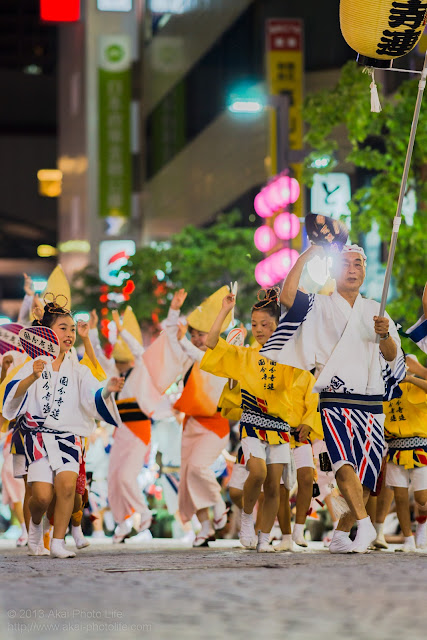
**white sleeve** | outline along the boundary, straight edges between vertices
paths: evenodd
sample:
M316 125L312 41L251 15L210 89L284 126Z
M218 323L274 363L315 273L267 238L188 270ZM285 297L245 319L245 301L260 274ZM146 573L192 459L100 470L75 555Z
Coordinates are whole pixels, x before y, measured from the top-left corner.
M201 362L204 356L204 352L200 349L191 343L185 335L179 342L179 343L183 349L187 356L193 360L193 362Z
M104 421L114 426L118 426L121 422L115 400L113 394L109 394L108 398L104 398L102 394L104 387L106 383L101 383L93 376L88 367L79 367L77 370L79 375L80 390L79 388L81 406L83 407L85 412L95 419Z
M164 326L166 327L177 326L178 324L179 319L180 315L180 310L175 310L170 307L168 313L167 317L164 322Z
M30 375L33 370L33 361L30 361L23 366L11 380L7 383L5 388L2 407L0 408L2 416L7 420L15 419L22 411L26 410L29 396L28 391L22 396L15 398L16 391L19 383Z
M34 297L26 294L23 299L20 309L18 319L18 323L23 324L21 325L27 326L31 325L31 320L30 316Z
M135 359L141 360L142 356L144 352L144 348L142 346L135 337L131 335L129 331L125 330L121 330L121 335L125 343L126 343Z
M170 347L173 353L174 358L180 361L183 376L194 362L194 358L184 349L183 340L179 341L178 338L178 323L181 311L170 308L164 324Z

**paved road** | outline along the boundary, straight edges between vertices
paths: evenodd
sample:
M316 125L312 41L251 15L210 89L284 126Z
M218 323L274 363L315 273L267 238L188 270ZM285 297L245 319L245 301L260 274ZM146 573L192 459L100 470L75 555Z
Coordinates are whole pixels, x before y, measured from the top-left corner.
M93 544L74 559L29 558L24 550L14 549L11 542L0 541L0 595L1 599L0 638L87 638L208 639L225 638L299 640L311 639L416 640L426 638L427 618L427 554L370 553L366 555L333 556L312 542L309 551L288 554L261 554L231 547L229 541L210 549L173 548L173 541L119 545Z

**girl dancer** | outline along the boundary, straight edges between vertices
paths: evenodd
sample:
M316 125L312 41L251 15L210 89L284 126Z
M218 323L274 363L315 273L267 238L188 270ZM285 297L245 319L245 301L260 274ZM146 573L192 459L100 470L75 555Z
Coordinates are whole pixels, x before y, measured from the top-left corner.
M54 518L54 530L51 545L51 556L60 558L73 557L74 553L65 548L64 536L73 510L77 479L82 457L82 438L88 436L95 428L95 418L117 425L119 420L114 400L109 396L122 389L123 381L118 378L110 378L104 387L96 380L87 367L81 367L70 353L76 337L76 327L69 310L58 303L58 297L45 305L43 317L37 324L51 328L59 337L60 353L55 361L39 359L26 363L6 386L2 413L5 418L10 420L15 418L22 435L28 468L27 482L33 487L29 505L31 514L28 545L30 556L43 554L43 531L42 518L52 500L54 488L56 495Z
M404 381L400 385L403 395L384 404L384 411L386 415L385 426L385 436L388 447L386 473L386 484L393 489L397 514L402 531L405 538L403 546L399 551L412 552L418 548L425 549L427 545L427 424L426 420L427 406L427 381L414 375L419 373L419 364L411 357L407 355L406 360L408 373ZM418 510L416 535L412 535L409 502L409 485L413 488L415 502Z
M118 311L113 311L113 319L116 325L118 338L113 351L113 358L109 361L102 353L97 328L98 319L95 310L91 315L91 338L95 346L96 354L105 369L111 374L120 375L124 381L123 390L115 397L123 428L115 432L113 444L110 455L108 473L108 501L117 526L113 538L113 543L121 543L128 537L147 530L151 526L152 517L138 483L138 477L149 452L151 440L151 416L161 400L161 396L153 384L144 363L143 356L142 336L138 322L130 306L128 306L121 321Z
M260 355L258 350L230 345L219 337L223 321L235 304L235 295L229 294L223 299L222 307L207 337L206 344L209 349L202 361L201 368L217 375L237 380L241 387L243 413L240 422L240 431L244 457L249 475L244 485L243 506L240 541L244 547L254 548L254 533L253 510L264 485L264 503L260 529L258 537L257 551L266 552L276 550L269 543L269 536L279 508L280 481L285 465L290 462L289 423L292 407L291 397L287 392L293 387L295 370L291 367L280 365ZM261 348L277 328L279 316L278 289L269 289L266 296L252 307L252 332Z
M166 323L166 331L145 351L144 358L159 389L163 392L174 382L179 374L183 375L184 387L182 395L174 405L175 409L185 414L181 453L181 469L178 493L179 513L184 524L190 521L195 514L203 527L194 540L193 546L207 546L209 541L214 539L215 530L223 529L227 522L227 508L221 494L221 490L211 466L226 446L229 438L229 422L218 413L218 402L224 385L223 380L200 371L199 364L205 354L207 333L217 312L223 296L228 289L225 286L207 299L193 312L187 318L191 339L185 338L185 328L179 328L179 320L180 310L187 296L183 288L174 294ZM209 513L209 507L213 507L214 520L212 524ZM229 322L224 314L224 326L219 329L225 330ZM156 367L156 362L162 365Z

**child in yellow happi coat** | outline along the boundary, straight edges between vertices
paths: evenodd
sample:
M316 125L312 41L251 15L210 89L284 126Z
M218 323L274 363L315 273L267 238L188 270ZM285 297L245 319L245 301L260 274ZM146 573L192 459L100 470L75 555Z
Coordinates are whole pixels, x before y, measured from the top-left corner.
M223 320L235 305L235 295L229 294L223 299L222 308L207 337L206 344L209 349L201 363L201 368L216 375L236 380L240 383L243 409L240 424L240 431L244 457L249 475L244 485L242 521L240 539L242 545L248 548L254 548L254 535L253 510L263 486L265 498L257 548L258 552L275 551L269 543L269 537L279 506L280 481L285 464L290 463L290 430L289 421L292 411L292 396L286 392L293 386L295 368L279 364L260 355L258 350L231 345L219 338ZM269 289L265 298L252 307L252 332L260 347L265 343L277 327L279 312L277 289Z
M423 369L411 356L407 356L406 361L409 374L400 385L402 396L389 402L384 403L385 423L385 438L388 446L386 479L387 485L393 489L396 505L396 509L399 521L405 540L402 551L408 552L427 547L427 381L411 374L420 375ZM415 501L418 509L416 537L412 535L409 505L409 487L410 483L414 492Z

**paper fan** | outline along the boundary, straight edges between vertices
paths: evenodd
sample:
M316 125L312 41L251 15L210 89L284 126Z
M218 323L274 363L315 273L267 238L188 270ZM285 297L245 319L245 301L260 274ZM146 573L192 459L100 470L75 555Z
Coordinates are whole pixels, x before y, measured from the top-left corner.
M232 345L237 346L243 346L244 344L245 336L244 331L240 328L233 328L228 334L226 340L226 342Z
M343 247L347 241L349 233L344 224L340 221L323 215L315 214L308 214L305 218L305 223L307 235L309 239L313 244L322 246L335 252L341 252Z
M19 335L20 331L24 328L23 325L16 323L10 323L8 324L0 325L0 356L9 351L14 350L24 353L24 350L21 344L19 339Z
M55 360L58 356L60 352L59 340L58 337L54 331L48 327L42 326L34 326L32 327L24 328L19 332L19 336L22 347L25 351L33 360L44 356L48 356Z

